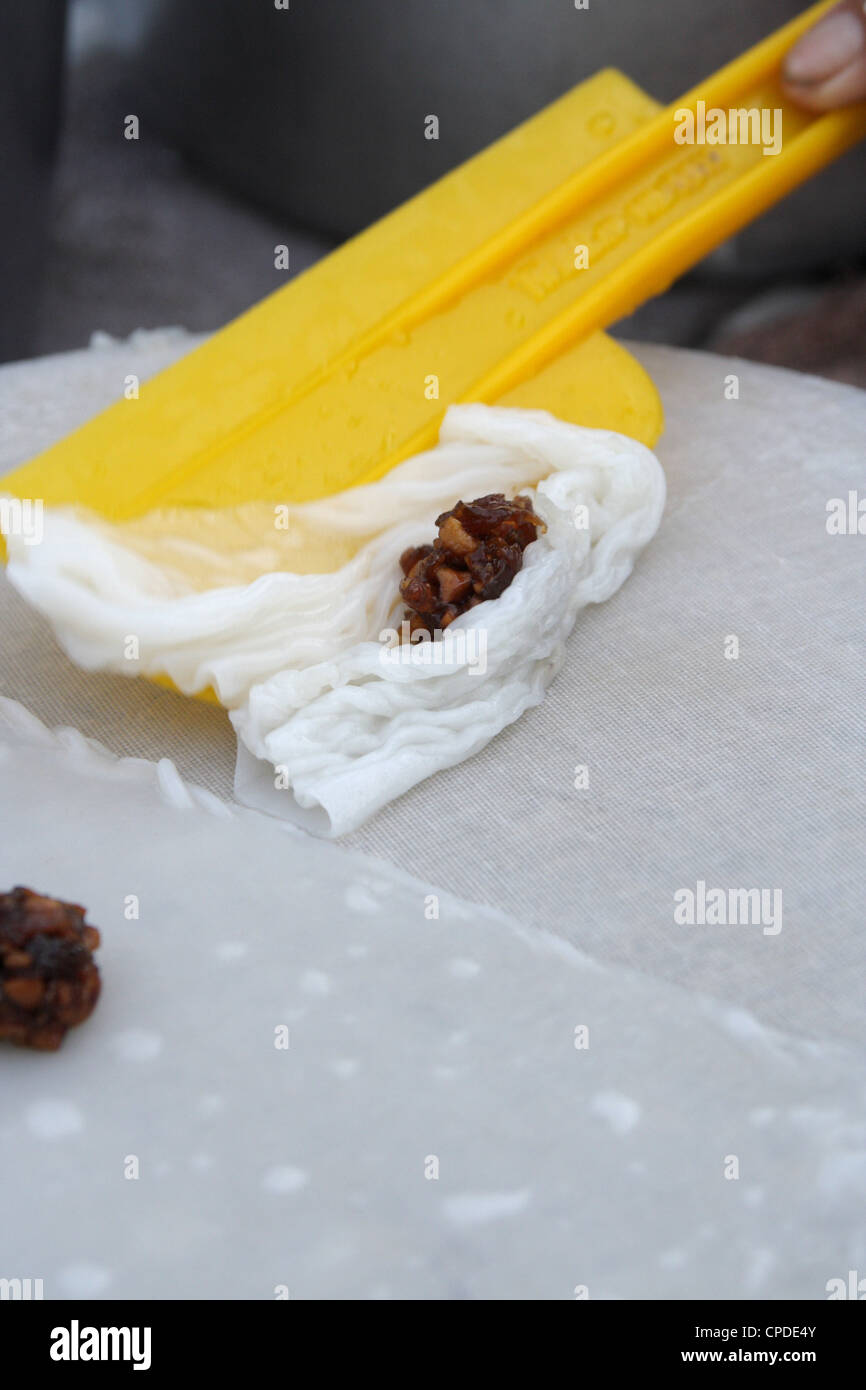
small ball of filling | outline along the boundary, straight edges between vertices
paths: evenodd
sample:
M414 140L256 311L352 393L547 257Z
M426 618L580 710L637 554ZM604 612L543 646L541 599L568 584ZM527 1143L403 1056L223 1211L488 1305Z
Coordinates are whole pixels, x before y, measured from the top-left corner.
M99 996L101 980L92 952L100 945L100 931L86 923L84 908L43 896L21 886L9 892L0 894L0 1039L40 1050L55 1050L59 1048L68 1029L85 1021L93 1011Z
M528 498L520 496L508 501L503 494L492 494L468 503L461 501L436 519L438 534L433 544L409 548L399 558L404 577L399 590L406 604L410 634L424 628L430 635L447 628L456 617L482 602L500 597L522 566L524 549L546 528Z

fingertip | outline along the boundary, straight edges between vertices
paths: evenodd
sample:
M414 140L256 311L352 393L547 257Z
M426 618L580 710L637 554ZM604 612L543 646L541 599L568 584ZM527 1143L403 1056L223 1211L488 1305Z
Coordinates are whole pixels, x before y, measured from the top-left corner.
M787 97L801 107L812 112L823 112L866 101L866 56L859 56L840 71L820 81L810 83L793 80L786 72L782 72L782 88Z

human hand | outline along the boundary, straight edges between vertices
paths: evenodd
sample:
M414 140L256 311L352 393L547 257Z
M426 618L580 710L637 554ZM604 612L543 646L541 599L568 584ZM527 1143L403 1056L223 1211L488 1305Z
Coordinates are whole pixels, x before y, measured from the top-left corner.
M866 100L866 0L845 0L810 29L787 54L783 65L782 78L786 94L798 104L812 111L824 111Z

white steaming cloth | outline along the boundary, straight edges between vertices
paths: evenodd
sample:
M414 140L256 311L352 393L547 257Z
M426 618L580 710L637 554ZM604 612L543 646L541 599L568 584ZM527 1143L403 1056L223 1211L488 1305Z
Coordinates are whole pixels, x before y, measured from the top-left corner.
M167 674L185 694L212 687L226 706L238 735L237 793L241 800L281 813L325 835L343 835L421 780L472 755L542 696L563 660L564 644L581 607L608 599L628 577L637 555L659 526L665 498L664 472L651 450L624 435L566 424L544 413L469 405L447 411L437 448L406 461L378 482L292 508L287 520L312 537L339 536L360 545L348 563L327 574L262 571L253 552L236 558L244 583L227 583L224 558L197 545L205 571L221 577L217 587L197 588L171 560L179 538L168 538L159 563L131 546L121 530L70 509L46 509L41 544L9 534L9 579L49 619L70 657L86 668L147 675ZM437 513L488 492L528 495L548 529L525 551L523 567L504 594L458 618L438 642L403 648L383 634L400 624L399 555L406 547L431 541Z

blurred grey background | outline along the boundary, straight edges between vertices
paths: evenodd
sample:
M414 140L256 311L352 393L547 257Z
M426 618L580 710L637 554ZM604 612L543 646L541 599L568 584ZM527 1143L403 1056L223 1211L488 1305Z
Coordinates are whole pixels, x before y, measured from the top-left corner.
M274 264L274 245L288 244L293 274L603 65L618 66L660 100L670 100L805 7L793 0L594 0L585 11L564 0L289 0L187 0L6 0L0 14L0 132L6 176L0 196L0 360L84 347L95 329L123 337L138 327L216 328L286 280ZM734 352L866 385L866 148L859 147L719 251L671 290L616 328L623 336ZM439 115L440 140L424 139L424 116ZM124 119L132 113L141 122L138 140L124 139Z

